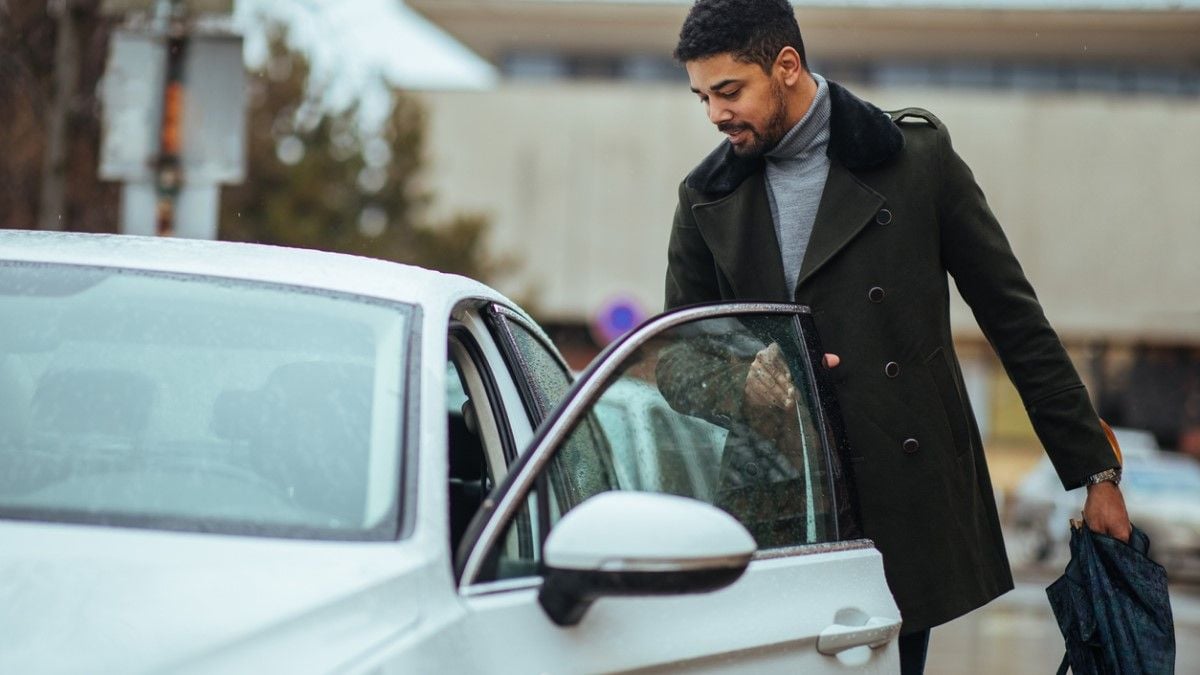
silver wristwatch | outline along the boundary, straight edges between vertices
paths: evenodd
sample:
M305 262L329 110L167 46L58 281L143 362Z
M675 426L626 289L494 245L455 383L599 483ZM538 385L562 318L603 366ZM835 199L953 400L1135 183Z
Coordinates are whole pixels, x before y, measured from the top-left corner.
M1121 469L1119 468L1111 468L1097 473L1091 476L1087 479L1087 485L1094 485L1103 482L1111 482L1115 485L1119 485L1121 478Z

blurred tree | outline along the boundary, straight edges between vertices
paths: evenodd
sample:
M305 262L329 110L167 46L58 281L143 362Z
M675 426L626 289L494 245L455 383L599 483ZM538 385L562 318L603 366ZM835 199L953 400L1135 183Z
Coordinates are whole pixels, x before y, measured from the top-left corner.
M406 262L489 280L508 265L486 254L486 219L476 215L458 215L445 222L432 222L425 216L432 197L420 185L425 122L424 111L413 97L393 87L391 111L381 129L363 132L356 107L332 112L322 102L322 89L311 80L305 56L288 49L283 31L270 28L270 56L258 71L251 73L246 182L223 189L219 237L227 239L326 249ZM101 15L102 0L0 0L0 157L0 227L114 232L118 229L120 186L98 178L101 120L98 88L115 19Z
M487 224L483 216L459 215L446 222L430 222L425 215L432 196L420 186L419 172L423 162L425 114L416 99L392 87L391 110L380 130L363 131L356 106L332 112L322 102L322 88L311 80L309 64L303 55L288 49L282 30L271 30L269 56L259 70L250 74L247 175L243 185L223 187L220 238L332 250L415 264L487 280L508 265L487 255L485 240Z
M0 121L0 212L0 227L34 229L41 223L52 228L85 231L115 231L119 204L119 185L99 181L97 173L101 129L97 84L103 70L113 20L100 14L101 0L5 0L0 3Z

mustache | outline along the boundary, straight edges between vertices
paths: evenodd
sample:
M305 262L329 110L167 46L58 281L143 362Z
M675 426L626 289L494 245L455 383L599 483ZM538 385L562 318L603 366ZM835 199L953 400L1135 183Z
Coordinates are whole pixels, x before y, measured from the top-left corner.
M750 125L744 123L724 122L716 124L719 132L728 134L730 133L747 130L751 129Z

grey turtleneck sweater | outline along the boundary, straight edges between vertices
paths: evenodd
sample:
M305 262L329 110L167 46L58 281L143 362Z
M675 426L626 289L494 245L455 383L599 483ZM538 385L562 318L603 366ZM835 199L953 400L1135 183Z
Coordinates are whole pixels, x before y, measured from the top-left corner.
M764 158L766 165L765 174L771 211L782 255L782 261L789 294L794 293L801 265L812 231L819 203L828 174L830 164L826 152L829 139L830 104L827 84L822 76L812 73L818 87L813 103L803 117Z

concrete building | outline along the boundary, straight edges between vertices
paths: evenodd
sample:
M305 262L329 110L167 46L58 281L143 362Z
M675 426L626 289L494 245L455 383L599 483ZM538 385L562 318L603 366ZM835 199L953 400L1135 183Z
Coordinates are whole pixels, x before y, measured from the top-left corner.
M1152 428L1164 443L1200 446L1200 212L1194 196L1200 181L1200 0L1157 2L986 0L868 0L834 3L817 1L796 4L811 66L886 109L917 105L931 109L949 126L959 151L974 169L1056 328L1067 342L1103 413L1119 423ZM431 185L444 209L483 212L493 220L493 247L521 264L499 287L528 302L541 318L565 330L585 325L614 297L633 297L651 313L660 310L666 246L678 182L721 139L688 89L685 75L669 56L691 0L411 0L407 3L499 68L503 78L494 89L475 92L429 92ZM966 308L959 302L952 315L979 414L995 445L1029 446L1032 440L1022 409Z

